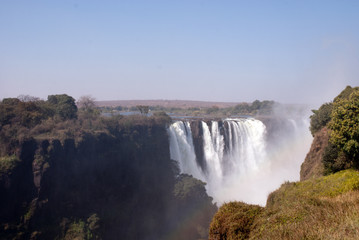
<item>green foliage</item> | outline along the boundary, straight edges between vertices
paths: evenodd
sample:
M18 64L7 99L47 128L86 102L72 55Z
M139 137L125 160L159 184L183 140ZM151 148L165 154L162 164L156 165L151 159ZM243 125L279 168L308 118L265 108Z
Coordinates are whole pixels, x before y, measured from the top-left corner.
M250 105L247 103L241 103L243 104L238 104L233 108L232 112L235 113L248 113L252 110L250 110Z
M48 98L48 102L52 105L55 110L55 114L61 118L62 120L71 119L77 118L77 107L75 103L75 99L70 96L66 94L63 94L59 95L49 95Z
M69 219L65 218L61 222L60 226L63 230L62 237L61 239L68 240L73 239L84 240L97 239L101 239L99 235L99 229L100 227L99 222L100 220L97 214L93 214L85 221L81 219L72 221L72 223Z
M206 114L210 114L215 113L219 111L219 107L217 106L213 106L211 107L206 109Z
M81 220L78 221L72 222L68 229L64 238L64 240L73 240L75 239L80 240L84 240L89 238L87 238L85 222Z
M153 116L156 120L157 122L161 122L168 125L171 123L172 123L172 121L171 117L164 112L165 111L161 111L159 112L154 112Z
M248 239L250 233L253 227L254 220L261 214L263 208L259 206L255 205L249 205L242 202L231 202L223 205L215 215L211 223L209 232L211 240L221 240L219 239L237 240Z
M356 167L359 167L359 89L351 93L347 99L343 99L337 98L334 103L332 116L332 120L329 125L329 127L332 131L330 135L330 142L335 145L348 156L348 158L353 160Z
M205 183L186 174L181 174L177 178L173 193L174 193L176 210L175 214L179 227L177 231L175 239L181 240L182 239L208 239L208 233L210 221L217 209L216 205L212 204L212 198L207 195L205 188ZM192 216L190 219L187 217Z
M9 175L10 175L15 167L20 163L20 159L17 156L13 155L12 156L8 156L2 157L0 159L0 177L4 175L4 174Z
M42 119L46 118L49 114L42 101L34 102L23 102L18 99L14 98L8 98L3 100L0 104L0 127L8 124L15 125L19 125L27 127L32 127L40 123Z
M175 197L181 200L187 201L189 198L200 199L205 196L206 196L206 192L204 187L205 183L189 175L185 174L181 174L178 178L177 182L174 189L174 193Z
M359 90L359 87L356 87L352 88L351 86L347 86L338 96L334 98L334 102L341 100L348 100L351 94L355 91Z
M317 132L327 125L331 119L331 116L333 105L332 103L325 103L317 110L312 110L313 114L313 115L310 116L310 130L313 136L314 136L316 132Z
M327 147L324 150L322 160L324 167L324 174L326 175L334 173L342 170L347 169L354 167L352 160L348 158L348 156L336 146L336 145L329 142Z
M265 115L270 114L273 112L273 109L276 104L274 101L266 101L268 100L262 101L256 100L250 104L246 103L243 103L239 104L232 108L231 112L233 113L231 114L248 114L252 115L257 114Z

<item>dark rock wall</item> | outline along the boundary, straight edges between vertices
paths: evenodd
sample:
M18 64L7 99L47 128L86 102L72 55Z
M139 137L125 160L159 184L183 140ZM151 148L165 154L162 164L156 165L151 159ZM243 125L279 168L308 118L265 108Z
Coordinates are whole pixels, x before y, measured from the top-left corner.
M1 228L0 239L4 236L13 236L19 239L29 239L34 236L38 239L52 239L60 236L64 237L66 229L66 222L82 219L86 222L87 218L95 213L99 218L101 227L97 230L99 235L104 239L159 239L165 235L166 224L168 224L168 210L175 179L169 153L168 137L164 126L155 125L153 126L137 126L117 132L115 136L106 134L90 135L85 135L81 141L76 142L72 139L68 139L63 142L56 140L45 140L38 142L32 140L26 141L22 144L19 155L21 162L9 176L3 176L0 180L0 218Z
M202 123L201 121L191 121L191 123L190 123L193 139L194 148L197 162L199 165L205 172L207 168L206 163L204 156L203 136L203 132Z

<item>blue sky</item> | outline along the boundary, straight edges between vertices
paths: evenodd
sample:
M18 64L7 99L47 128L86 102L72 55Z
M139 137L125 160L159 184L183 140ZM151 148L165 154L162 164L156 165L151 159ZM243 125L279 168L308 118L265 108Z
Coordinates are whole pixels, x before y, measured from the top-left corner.
M79 1L0 0L0 99L25 94L45 98L50 94L66 93L76 98L90 94L98 100L137 99L175 99L237 102L258 100L273 100L286 103L311 103L318 104L332 100L346 85L359 86L359 1L269 1L244 0L230 1L173 0L161 1L125 1L87 0Z

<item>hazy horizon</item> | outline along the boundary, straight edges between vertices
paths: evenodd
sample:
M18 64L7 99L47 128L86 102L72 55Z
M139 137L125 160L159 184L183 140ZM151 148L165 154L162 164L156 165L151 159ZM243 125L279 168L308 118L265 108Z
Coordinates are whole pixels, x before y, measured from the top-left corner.
M271 100L282 103L317 105L331 100L348 85L355 86L359 84L359 1L200 1L76 1L20 1L1 1L0 6L0 99L22 95L29 95L46 99L47 95L67 93L77 99L84 95L91 95L99 101L124 100L180 100L222 102L251 102L255 100Z

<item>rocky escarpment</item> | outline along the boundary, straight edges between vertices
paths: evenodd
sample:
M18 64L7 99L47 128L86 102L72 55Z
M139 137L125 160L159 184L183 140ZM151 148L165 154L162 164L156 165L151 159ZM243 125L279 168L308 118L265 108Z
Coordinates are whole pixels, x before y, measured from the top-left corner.
M170 159L169 146L166 124L162 122L154 122L146 118L140 118L137 123L124 120L124 124L116 125L107 132L88 133L84 132L76 138L67 138L62 140L46 138L29 139L20 142L16 154L0 158L0 239L154 239L203 239L207 237L210 220L217 209L206 192L204 183L190 176L179 174L176 164Z
M301 181L306 180L312 178L323 176L324 168L324 166L322 160L325 149L328 145L329 139L328 129L325 127L319 131L315 134L311 147L304 161L301 166L300 175L300 179Z
M1 223L0 238L31 239L53 239L57 237L63 238L73 236L78 230L95 238L100 236L104 239L160 239L166 228L170 228L170 220L168 214L170 210L171 196L175 182L172 163L169 158L169 149L166 131L164 126L138 126L118 132L117 136L106 134L86 135L77 143L74 139L58 140L44 140L40 141L30 140L24 141L19 149L18 164L10 171L2 174L0 181L0 211Z

